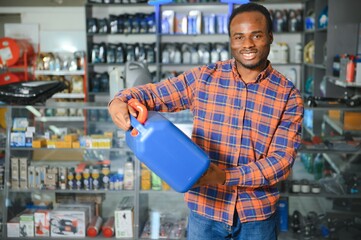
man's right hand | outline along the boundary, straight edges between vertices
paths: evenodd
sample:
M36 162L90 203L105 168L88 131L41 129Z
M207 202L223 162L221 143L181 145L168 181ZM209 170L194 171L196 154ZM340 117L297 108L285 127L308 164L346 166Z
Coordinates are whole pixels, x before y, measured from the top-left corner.
M125 131L129 129L131 127L129 114L132 114L132 116L137 117L137 112L131 107L128 104L117 98L114 98L108 107L108 110L114 124Z

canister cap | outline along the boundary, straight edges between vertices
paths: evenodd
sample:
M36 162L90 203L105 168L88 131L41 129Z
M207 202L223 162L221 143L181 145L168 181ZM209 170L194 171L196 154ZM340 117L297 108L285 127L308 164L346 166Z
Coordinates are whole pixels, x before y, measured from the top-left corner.
M113 236L113 232L112 229L108 228L103 228L102 231L104 237L112 237Z
M92 237L96 237L98 234L98 232L95 228L91 227L87 229L87 236Z

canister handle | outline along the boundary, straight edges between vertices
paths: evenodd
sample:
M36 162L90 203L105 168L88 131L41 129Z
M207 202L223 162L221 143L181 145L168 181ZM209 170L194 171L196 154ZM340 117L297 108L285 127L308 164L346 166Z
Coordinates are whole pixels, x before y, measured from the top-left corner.
M138 112L138 115L136 120L131 114L130 117L131 121L131 125L134 127L131 132L131 136L137 136L139 131L143 130L143 126L142 126L145 122L148 116L148 113L147 108L136 99L131 99L128 101L128 105ZM137 129L135 128L138 128L138 130Z

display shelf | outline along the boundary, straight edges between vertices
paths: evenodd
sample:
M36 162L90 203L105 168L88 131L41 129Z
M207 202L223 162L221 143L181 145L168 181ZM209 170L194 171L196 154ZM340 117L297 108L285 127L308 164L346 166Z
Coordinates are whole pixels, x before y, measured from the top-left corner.
M323 192L319 193L296 193L288 192L286 193L281 193L281 196L284 197L314 197L323 198L336 199L340 198L345 199L361 199L361 194L348 194L340 195L332 193Z
M88 2L84 5L86 6L93 7L102 7L106 8L111 7L144 7L144 6L148 7L149 5L146 3L94 3Z
M338 155L330 154L323 153L322 155L324 158L330 165L334 171L338 174L340 174L342 171L342 167L345 163L344 162Z
M9 193L66 193L85 194L95 194L93 195L100 194L123 194L121 193L128 194L134 194L136 190L123 190L125 189L119 190L112 190L98 189L84 190L86 189L77 190L63 189L65 190L59 189L39 189L33 188L35 189L8 189Z
M307 64L303 64L307 67L315 68L319 69L326 70L326 66L322 64L317 64L305 63Z
M57 98L66 99L81 99L85 98L85 94L83 93L57 93L53 95L52 98L57 99Z
M361 130L345 130L342 122L331 118L327 115L323 115L323 119L330 127L336 131L341 135L343 135L347 132L352 134L359 135L361 132Z
M43 151L51 150L66 151L71 151L78 152L78 151L82 152L87 150L96 151L104 151L117 152L119 151L130 150L126 147L120 147L102 148L92 148L88 147L74 148L41 148L23 147L10 147L11 150L22 151L38 151L36 150Z
M154 36L154 33L87 33L87 36L91 37L92 36L121 36L143 36L141 35L149 36L147 35L151 36Z
M83 122L85 121L85 117L83 116L49 116L45 116L41 117L35 117L36 122L37 121L44 122Z
M65 70L56 71L48 70L35 70L34 73L36 75L49 75L60 76L73 75L77 75L81 76L85 74L84 70L73 70L75 71Z
M348 82L339 80L339 78L331 76L326 76L329 82L330 82L338 86L345 87L345 88L348 87L352 87L361 88L361 83L353 82Z
M300 153L327 153L336 153L334 154L340 153L340 150L334 149L330 149L326 147L327 148L312 148L314 149L307 148L303 146L302 145L298 151ZM346 149L342 150L342 153L349 154L361 154L361 149L355 150L344 150Z

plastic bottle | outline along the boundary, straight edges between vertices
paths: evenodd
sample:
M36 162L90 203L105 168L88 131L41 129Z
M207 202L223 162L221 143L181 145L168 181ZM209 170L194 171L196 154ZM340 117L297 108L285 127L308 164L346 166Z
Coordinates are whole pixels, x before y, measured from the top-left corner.
M102 232L104 237L110 238L114 236L114 216L113 216L109 218L108 219L103 225L102 228Z
M87 228L87 236L92 237L96 237L99 233L101 226L102 222L102 218L99 216L94 216L89 223L88 227Z
M355 68L356 70L355 56L352 55L351 54L347 63L346 70L346 81L349 82L354 82L355 80Z
M151 173L152 185L152 190L158 190L156 191L162 190L162 181L160 177L158 176L153 172Z
M119 68L113 68L113 69L109 74L109 89L110 99L111 99L115 96L117 92L125 88L124 78L121 76L121 72Z
M297 63L302 63L302 60L303 52L301 43L297 43L295 46L295 55L294 55L295 57L294 62Z
M340 54L339 56L338 54L334 56L333 61L332 69L333 73L333 76L338 77L340 76Z
M133 162L131 158L128 158L128 159L124 166L124 189L127 190L133 190L134 188L134 173Z

